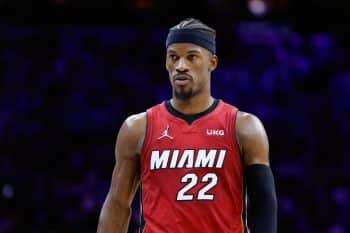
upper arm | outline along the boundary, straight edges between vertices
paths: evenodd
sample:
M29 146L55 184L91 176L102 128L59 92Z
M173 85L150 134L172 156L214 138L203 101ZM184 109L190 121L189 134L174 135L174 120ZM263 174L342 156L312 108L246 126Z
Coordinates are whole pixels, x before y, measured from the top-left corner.
M139 183L140 177L140 155L145 134L146 128L146 113L140 113L129 117L124 121L118 133L115 148L115 166L113 172L111 184L109 192L109 197L121 204L126 206L130 206Z
M269 144L267 135L263 125L261 121L257 117L252 114L247 113L238 111L236 121L236 129L237 141L240 148L241 153L243 157L244 165L245 166L253 164L262 164L269 165Z

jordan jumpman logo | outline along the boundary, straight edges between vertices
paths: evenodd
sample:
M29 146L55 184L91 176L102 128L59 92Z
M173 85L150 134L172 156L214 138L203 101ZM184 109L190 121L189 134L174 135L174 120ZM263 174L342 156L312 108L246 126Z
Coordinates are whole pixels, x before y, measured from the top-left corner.
M162 133L161 136L157 138L158 140L162 138L167 137L170 139L173 139L173 137L168 134L169 126L168 124L166 128Z

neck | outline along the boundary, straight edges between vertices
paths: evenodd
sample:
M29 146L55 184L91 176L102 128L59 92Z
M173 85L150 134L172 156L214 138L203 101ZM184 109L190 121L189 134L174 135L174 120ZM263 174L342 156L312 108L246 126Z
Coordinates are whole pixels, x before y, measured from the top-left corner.
M214 98L208 93L208 95L194 96L191 98L185 100L179 99L173 96L174 97L170 100L173 107L178 111L184 114L194 114L202 112L209 108L213 103L214 102Z

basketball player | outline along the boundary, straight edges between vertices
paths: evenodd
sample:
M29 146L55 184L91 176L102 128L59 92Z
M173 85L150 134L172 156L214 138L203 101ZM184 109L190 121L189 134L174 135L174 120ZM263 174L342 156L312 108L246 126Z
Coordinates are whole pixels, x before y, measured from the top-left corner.
M218 62L215 43L215 30L195 19L189 17L170 29L166 42L166 67L172 87L172 98L157 105L144 112L128 117L123 124L117 136L115 151L116 162L109 191L101 211L97 233L126 233L131 213L131 204L135 193L140 183L142 188L142 208L145 222L143 232L148 233L239 233L246 232L257 233L277 233L277 206L273 175L269 166L269 150L268 139L261 121L254 115L238 110L237 108L211 96L210 85L211 72L216 68ZM249 207L246 212L246 202Z

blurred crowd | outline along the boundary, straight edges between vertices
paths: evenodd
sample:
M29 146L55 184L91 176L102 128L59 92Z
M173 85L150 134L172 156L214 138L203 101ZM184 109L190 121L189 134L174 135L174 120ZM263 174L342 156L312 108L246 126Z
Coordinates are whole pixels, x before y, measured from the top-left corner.
M98 216L109 187L114 161L114 146L116 134L124 119L131 114L141 112L163 100L170 98L171 90L165 68L165 40L168 28L161 27L113 26L1 26L0 52L0 233L28 232L33 233L46 233L96 232ZM279 232L318 233L343 233L350 232L349 218L350 214L350 157L346 156L350 150L350 56L349 45L330 32L296 32L282 24L247 21L229 24L217 29L219 66L212 74L212 88L214 97L223 99L242 110L257 115L263 122L269 137L270 145L271 166L275 177L279 207ZM136 233L140 220L139 214L140 205L138 193L133 204L133 213L129 233Z

